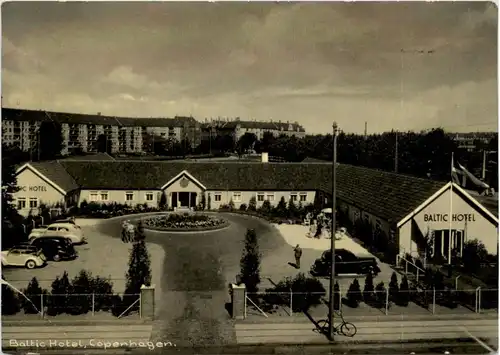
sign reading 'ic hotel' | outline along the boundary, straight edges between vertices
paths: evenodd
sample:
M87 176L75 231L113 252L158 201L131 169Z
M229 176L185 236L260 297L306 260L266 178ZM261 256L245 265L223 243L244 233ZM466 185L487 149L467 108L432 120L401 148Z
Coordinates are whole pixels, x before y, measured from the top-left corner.
M42 185L37 185L33 186L19 186L21 192L22 191L39 192L47 192L47 187Z

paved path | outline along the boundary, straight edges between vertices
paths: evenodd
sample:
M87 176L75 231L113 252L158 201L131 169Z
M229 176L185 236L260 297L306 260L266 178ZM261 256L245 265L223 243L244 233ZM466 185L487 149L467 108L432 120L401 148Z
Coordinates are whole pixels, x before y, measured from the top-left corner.
M230 222L230 227L218 232L176 234L163 234L152 232L146 232L148 242L156 243L162 245L165 251L165 260L162 270L151 270L161 274L161 294L158 298L157 319L154 323L152 341L169 341L179 346L200 346L230 344L235 342L234 324L225 308L225 303L229 301L228 283L234 281L239 269L239 262L243 248L244 239L247 228L254 228L258 236L260 249L264 257L281 248L289 248L276 230L261 220L250 216L223 214ZM121 218L109 220L99 227L101 232L120 238ZM139 217L128 216L133 221Z

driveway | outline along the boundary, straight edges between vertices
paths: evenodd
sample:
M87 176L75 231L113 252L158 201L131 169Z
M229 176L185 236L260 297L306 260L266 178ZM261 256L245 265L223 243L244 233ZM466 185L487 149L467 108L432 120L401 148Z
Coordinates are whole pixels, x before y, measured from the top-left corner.
M226 214L219 214L230 221L230 226L222 231L194 233L160 233L152 231L146 232L147 241L161 245L165 252L163 270L152 270L153 274L160 273L161 293L158 297L157 317L152 336L152 341L169 341L179 346L223 345L235 342L233 322L225 308L225 303L229 301L228 283L234 281L239 269L239 261L243 250L245 233L248 228L254 228L258 236L260 249L264 257L271 254L277 249L288 247L277 231L264 221L250 216ZM101 232L119 238L122 219L117 218L106 222L99 227ZM140 217L128 217L132 222Z

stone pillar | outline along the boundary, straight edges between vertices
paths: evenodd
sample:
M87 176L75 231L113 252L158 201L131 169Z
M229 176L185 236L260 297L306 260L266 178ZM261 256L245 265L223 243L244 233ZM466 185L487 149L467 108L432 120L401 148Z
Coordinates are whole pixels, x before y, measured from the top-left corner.
M140 295L140 315L142 319L154 319L155 309L155 285L148 286L142 285Z
M231 284L231 310L232 314L231 315L233 319L246 319L246 286L243 284L239 285Z

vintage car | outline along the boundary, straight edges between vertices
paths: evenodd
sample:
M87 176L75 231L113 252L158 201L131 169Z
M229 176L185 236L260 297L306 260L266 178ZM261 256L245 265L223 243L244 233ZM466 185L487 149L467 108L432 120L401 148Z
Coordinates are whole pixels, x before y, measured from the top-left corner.
M36 267L43 267L46 263L46 259L43 253L39 248L23 245L18 247L14 247L8 250L1 252L1 261L2 267L9 266L23 266L29 269L33 269Z
M357 256L353 253L345 249L335 249L335 275L350 274L356 274L365 275L369 273L376 276L380 271L377 261L373 256ZM331 271L331 250L326 250L321 257L317 259L311 268L310 275L321 277L329 276Z
M71 240L73 244L83 244L87 241L83 234L81 227L77 225L70 223L64 222L62 223L54 223L49 225L44 229L36 229L32 230L28 238L31 241L36 238L40 238L46 236L46 235L51 237L56 236L61 236L67 238Z
M60 236L54 236L44 235L43 237L37 238L31 241L31 246L42 250L46 258L53 261L70 260L76 259L78 255L70 239Z

